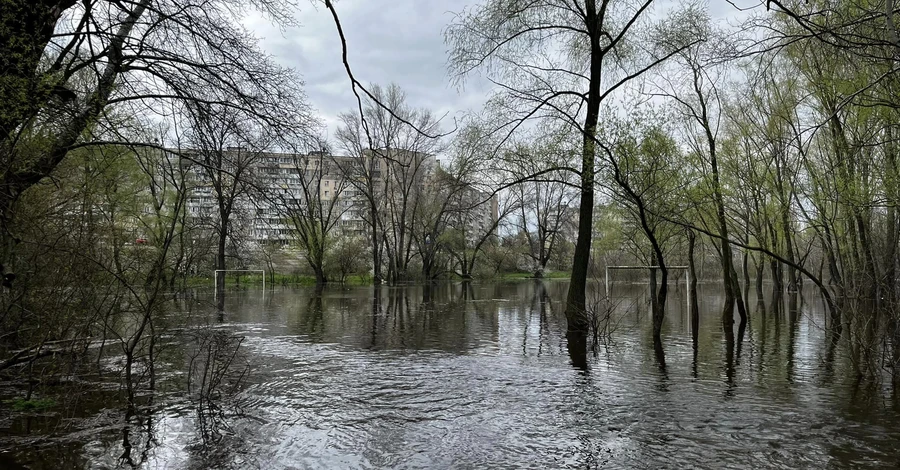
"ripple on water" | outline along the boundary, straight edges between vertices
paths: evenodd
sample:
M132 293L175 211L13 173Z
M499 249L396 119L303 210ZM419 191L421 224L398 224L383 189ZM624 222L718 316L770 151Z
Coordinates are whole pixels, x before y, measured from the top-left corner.
M381 309L372 314L370 290L350 290L325 295L319 306L307 292L274 294L264 308L246 298L224 329L246 336L243 346L252 368L238 402L244 416L231 416L225 438L207 448L198 444L196 414L189 408L169 407L157 419L156 447L147 468L638 468L900 468L895 446L900 440L900 423L895 406L879 391L833 381L823 367L822 335L813 322L773 316L752 318L741 344L727 348L716 311L705 312L696 353L685 320L675 311L668 313L663 355L658 355L648 340L645 320L630 310L614 334L612 344L591 357L589 372L571 368L563 334L564 320L556 307L565 292L550 282L544 287L556 304L537 302L535 283L473 289L484 300L460 301L458 285L443 286L431 293L432 304L427 307L420 287L393 290ZM82 452L114 467L123 435L118 431L90 440Z

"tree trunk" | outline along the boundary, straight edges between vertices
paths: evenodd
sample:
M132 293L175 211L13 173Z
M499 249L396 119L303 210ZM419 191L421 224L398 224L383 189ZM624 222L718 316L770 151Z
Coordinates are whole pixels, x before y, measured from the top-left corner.
M215 265L216 273L215 277L216 281L216 290L217 308L219 312L224 312L225 288L225 282L226 272L222 271L226 269L226 253L227 231L227 219L220 227L218 236L217 245L216 261Z
M855 214L854 217L857 227L863 259L863 267L865 275L863 292L864 297L873 300L878 298L879 282L880 278L872 249L869 233L869 228L860 212L863 209L854 209Z
M740 320L742 323L746 322L748 317L746 305L744 298L740 293L740 286L738 278L737 271L732 267L732 273L731 280L732 278L733 289L736 295L736 299L735 299L739 315Z
M597 14L595 1L587 0L585 7L585 22L590 34L590 75L581 151L581 165L580 198L578 231L574 254L573 264L565 311L570 342L573 336L580 335L585 339L577 344L586 344L586 335L589 328L586 314L586 291L591 242L593 227L595 142L597 125L599 117L601 96L600 91L603 50L600 43L600 36L606 32L600 31L600 22Z
M764 267L763 255L759 254L759 260L754 260L754 265L756 272L756 291L758 300L762 300L764 295L763 283Z
M742 255L742 271L744 283L743 288L745 294L745 298L749 290L750 283L749 262L749 254L748 250L743 250ZM745 242L749 244L749 239Z
M691 323L692 339L695 345L698 341L699 323L699 310L697 290L697 276L694 258L696 240L696 236L692 231L688 231L688 260L690 281L689 288L690 309Z
M461 277L466 280L472 278L472 268L469 263L468 257L463 253L461 265ZM474 264L475 259L473 255L472 264Z
M370 199L370 209L371 224L370 240L372 244L373 277L373 281L376 286L382 283L381 260L381 250L378 238L377 209L375 202Z
M657 288L657 270L656 266L655 255L651 255L651 265L649 275L649 295L651 306L651 311L653 327L654 339L657 333L657 313L658 309Z
M782 211L782 225L784 226L785 248L785 256L789 261L794 262L794 247L789 208L789 204L786 204ZM796 268L789 264L787 268L788 270L787 288L789 292L796 292L798 289L798 285L797 281L798 275Z
M436 277L435 266L436 262L435 261L436 254L430 248L426 248L423 254L422 259L422 269L423 279L427 281L431 281Z
M0 195L0 227L0 277L7 287L11 287L12 281L16 268L15 249L18 242L15 236L11 233L12 227L13 208L14 202L9 198ZM7 296L1 296L5 300Z
M668 287L668 270L663 259L661 250L658 244L658 242L655 238L651 241L654 246L655 252L653 256L653 264L659 267L661 274L661 280L658 289L654 286L656 296L653 303L653 336L655 341L661 341L661 331L664 318ZM655 269L652 269L653 273L651 280L655 283Z
M886 152L886 168L884 172L889 179L895 183L885 190L890 205L887 212L887 253L884 260L884 272L882 284L884 295L889 305L893 305L898 301L897 294L898 235L900 228L896 206L900 201L896 182L900 180L900 170L897 165L896 146L894 142L893 128L889 125L885 128L888 145ZM895 343L895 354L900 354L896 347ZM900 371L894 376L900 378ZM900 363L895 365L900 368Z
M324 285L327 281L327 277L321 264L314 267L314 271L315 281L316 286L320 286Z

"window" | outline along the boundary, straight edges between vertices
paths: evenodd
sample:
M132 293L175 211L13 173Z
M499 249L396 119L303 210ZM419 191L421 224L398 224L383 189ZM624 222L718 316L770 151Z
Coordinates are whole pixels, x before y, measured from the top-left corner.
M329 191L325 191L324 195L326 198L329 197Z
M325 187L329 187L330 181L326 180L324 184Z

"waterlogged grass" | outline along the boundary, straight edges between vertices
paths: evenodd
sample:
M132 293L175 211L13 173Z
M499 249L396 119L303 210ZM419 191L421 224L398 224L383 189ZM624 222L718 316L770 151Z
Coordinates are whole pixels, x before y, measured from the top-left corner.
M347 277L344 282L345 285L351 285L360 286L369 285L373 284L373 277L369 275L353 275Z
M315 285L315 276L301 275L276 274L274 278L268 273L265 280L267 285ZM225 277L225 286L232 287L243 285L251 286L260 285L264 282L261 273L254 273L241 275L240 277L230 274ZM196 276L188 278L186 283L188 287L213 287L214 283L212 276Z
M266 276L266 286L313 286L316 282L314 276L298 274L275 274L274 278L270 275ZM262 276L258 274L248 274L238 277L231 275L227 276L225 281L226 287L231 288L242 286L260 286L262 282ZM509 272L486 277L477 277L480 281L503 280L512 280L535 279L534 272ZM365 286L373 284L373 277L369 275L350 275L344 280L343 285L354 286ZM213 288L213 278L209 276L195 276L187 279L187 287L208 288ZM542 279L570 279L570 273L566 271L549 271L544 273ZM329 278L328 285L338 285L342 284L335 278Z
M310 275L290 274L276 274L275 276L267 275L265 279L267 286L310 286L315 285L316 281L314 276ZM235 276L230 275L226 277L225 282L226 287L249 286L261 286L263 282L261 274L249 274L247 275L242 275L239 279ZM187 287L213 287L213 278L209 276L188 277L187 282ZM344 282L345 285L370 285L373 283L372 276L368 275L349 275ZM328 284L341 284L337 279L330 279Z
M497 276L497 279L507 280L528 279L535 279L534 272L513 272L511 273L502 273ZM570 279L570 273L565 271L552 271L544 273L542 279Z
M8 406L14 410L22 412L29 411L42 411L51 408L56 405L56 401L50 398L34 399L28 400L24 398L15 398L2 401L4 405Z

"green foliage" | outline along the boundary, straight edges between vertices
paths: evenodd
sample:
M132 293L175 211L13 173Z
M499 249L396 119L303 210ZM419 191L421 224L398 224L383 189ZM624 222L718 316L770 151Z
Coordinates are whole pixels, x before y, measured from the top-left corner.
M493 277L494 279L511 280L536 279L534 273L530 272L508 272L506 273L501 273L499 276ZM543 273L542 279L567 279L570 277L570 273L566 271L548 271Z
M4 400L3 404L18 412L39 411L43 411L56 406L57 402L51 398L30 399L20 398L16 398Z
M346 282L349 277L353 276L357 279L368 271L369 266L366 254L368 250L366 241L361 237L346 235L338 235L334 240L325 255L325 266L330 278L339 282Z
M610 116L605 120L603 134L605 141L603 182L613 196L612 203L600 211L603 215L594 222L595 235L601 235L594 250L595 256L617 250L628 252L635 260L649 265L651 250L651 236L666 251L674 245L673 237L681 236L682 228L664 219L684 211L684 207L690 205L688 192L691 185L690 172L684 171L685 156L662 115L652 110L638 111L624 119Z
M624 233L624 221L625 213L622 207L617 204L609 204L598 207L595 213L599 215L594 220L594 240L592 245L595 256L620 249L625 240Z

